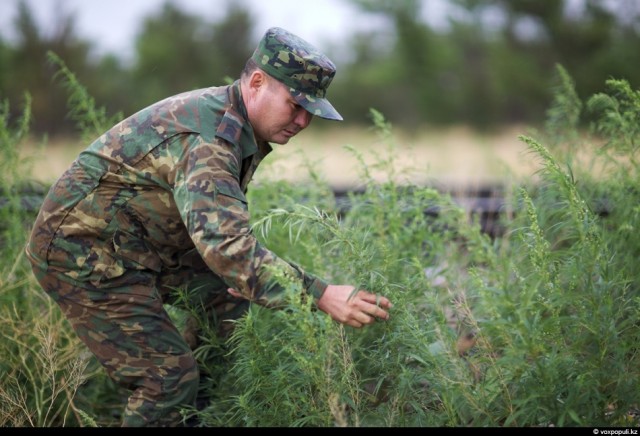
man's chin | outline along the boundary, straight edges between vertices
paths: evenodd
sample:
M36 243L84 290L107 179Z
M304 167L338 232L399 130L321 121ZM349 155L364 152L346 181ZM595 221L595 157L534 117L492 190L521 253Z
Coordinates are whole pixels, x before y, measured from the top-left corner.
M279 135L274 137L268 142L282 145L287 144L292 137L284 135Z

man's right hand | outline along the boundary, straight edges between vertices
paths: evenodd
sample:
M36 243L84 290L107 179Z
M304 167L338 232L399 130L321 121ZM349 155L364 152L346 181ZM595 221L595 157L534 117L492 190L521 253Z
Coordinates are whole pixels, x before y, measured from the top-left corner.
M387 320L389 317L387 310L393 306L387 298L363 290L359 290L355 295L349 298L355 288L349 285L329 285L317 303L318 308L328 314L335 320L346 325L358 328L372 323L379 319Z

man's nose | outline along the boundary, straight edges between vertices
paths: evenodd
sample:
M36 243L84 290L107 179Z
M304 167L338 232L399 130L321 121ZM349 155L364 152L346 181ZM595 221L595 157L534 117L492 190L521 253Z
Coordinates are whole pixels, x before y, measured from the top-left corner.
M313 115L301 106L298 110L294 119L294 123L301 129L303 129L307 127L310 123L312 119Z

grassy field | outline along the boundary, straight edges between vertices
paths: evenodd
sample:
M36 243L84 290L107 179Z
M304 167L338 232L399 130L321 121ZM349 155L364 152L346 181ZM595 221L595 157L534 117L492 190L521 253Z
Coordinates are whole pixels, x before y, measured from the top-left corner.
M333 322L304 297L300 283L276 276L286 290L283 310L271 311L255 305L239 321L229 342L220 343L205 312L187 305L172 313L180 321L185 312L197 317L203 326L202 345L193 351L204 374L199 391L205 395L201 407L182 410L187 421L210 427L371 426L408 427L626 427L638 425L640 303L637 265L640 243L640 201L637 145L640 95L619 93L603 113L599 131L605 135L608 152L600 155L604 178L576 162L602 145L582 140L572 124L560 119L561 130L543 140L548 149L527 135L527 128L513 127L488 136L460 128L422 132L412 136L377 123L378 131L320 124L287 146L280 146L260 170L249 193L255 234L274 252L335 283L352 283L390 298L395 303L391 319L355 330ZM0 126L0 193L7 198L0 217L0 323L0 427L118 426L126 393L115 389L79 342L57 306L40 289L24 257L24 245L34 213L22 207L19 186L32 177L47 183L59 176L85 145L74 139L58 140L45 145L19 141L21 135ZM506 222L504 234L490 239L447 197L428 187L402 187L396 181L431 182L466 185L533 177L538 181L515 190L512 203L521 210ZM341 219L324 182L303 183L315 173L335 188L362 183L365 191L353 198L348 212ZM14 151L34 161L23 170Z

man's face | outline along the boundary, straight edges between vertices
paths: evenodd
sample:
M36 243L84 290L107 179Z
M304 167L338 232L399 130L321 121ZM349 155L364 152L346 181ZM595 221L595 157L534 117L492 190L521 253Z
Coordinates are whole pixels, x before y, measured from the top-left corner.
M257 139L279 144L285 144L294 136L309 125L313 116L296 102L285 85L261 72L255 72L249 82L249 95L246 102L249 120L254 130Z

